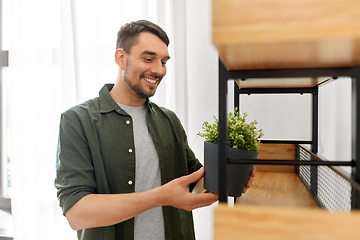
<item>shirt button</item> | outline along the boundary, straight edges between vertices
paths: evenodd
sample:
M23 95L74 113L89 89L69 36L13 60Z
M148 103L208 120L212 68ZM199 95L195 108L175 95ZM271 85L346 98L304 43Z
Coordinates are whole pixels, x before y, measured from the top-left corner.
M127 151L130 153L134 152L133 151L131 148Z
M128 185L132 185L133 183L130 179L128 182Z
M128 126L130 124L130 120L127 120L126 123Z

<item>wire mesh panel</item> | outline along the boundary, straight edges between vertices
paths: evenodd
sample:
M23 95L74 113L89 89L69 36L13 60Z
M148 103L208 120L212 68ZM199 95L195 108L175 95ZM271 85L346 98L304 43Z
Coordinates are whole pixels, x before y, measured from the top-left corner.
M304 183L313 195L316 195L317 189L311 189L311 166L303 165L305 166L299 166L299 175L303 181ZM304 161L310 161L311 157L311 155L307 152L300 148L299 147L298 159Z
M320 207L324 208L330 211L351 211L351 197L352 187L350 183L345 179L338 174L329 167L325 166L310 166L304 165L299 167L298 171L299 175L309 190L313 195L318 203ZM299 148L298 156L299 160L308 161L313 160L313 158L305 149Z
M320 166L318 173L318 199L323 203L323 207L331 211L351 211L351 192L352 188L350 183L328 167L324 166Z

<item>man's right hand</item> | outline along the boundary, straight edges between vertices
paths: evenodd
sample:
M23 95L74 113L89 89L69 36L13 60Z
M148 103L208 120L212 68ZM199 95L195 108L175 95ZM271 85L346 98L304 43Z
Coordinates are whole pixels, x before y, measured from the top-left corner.
M160 205L169 205L174 207L183 209L188 211L192 211L194 209L210 205L218 200L218 195L209 192L205 190L203 192L196 194L191 193L189 190L189 185L199 180L203 177L205 171L203 167L192 174L175 179L164 185L159 188L162 197L164 201Z

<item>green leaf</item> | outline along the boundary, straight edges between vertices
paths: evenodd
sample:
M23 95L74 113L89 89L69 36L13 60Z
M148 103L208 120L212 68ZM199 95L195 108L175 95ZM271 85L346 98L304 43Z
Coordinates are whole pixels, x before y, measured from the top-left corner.
M228 126L227 124L228 132L228 146L233 148L246 150L251 151L257 151L257 150L261 143L259 139L264 136L262 129L257 129L256 126L259 123L255 120L248 123L246 121L248 114L247 112L239 113L236 108L235 108L233 113L229 112L227 117L228 121ZM203 138L205 141L216 144L218 143L218 119L213 115L214 123L210 124L209 122L205 121L202 125L203 131L198 133L197 135Z

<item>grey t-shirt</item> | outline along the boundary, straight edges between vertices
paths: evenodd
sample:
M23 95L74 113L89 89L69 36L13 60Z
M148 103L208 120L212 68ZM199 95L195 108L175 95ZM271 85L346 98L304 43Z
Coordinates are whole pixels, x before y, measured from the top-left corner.
M134 136L136 166L135 179L135 192L139 192L149 190L157 187L161 185L161 179L158 155L157 154L153 141L147 127L146 120L146 106L138 107L131 107L120 104L118 105L132 117ZM158 240L165 239L164 223L163 216L162 207L157 207L148 210L136 216L134 220L134 240L142 240L146 239L151 240Z

